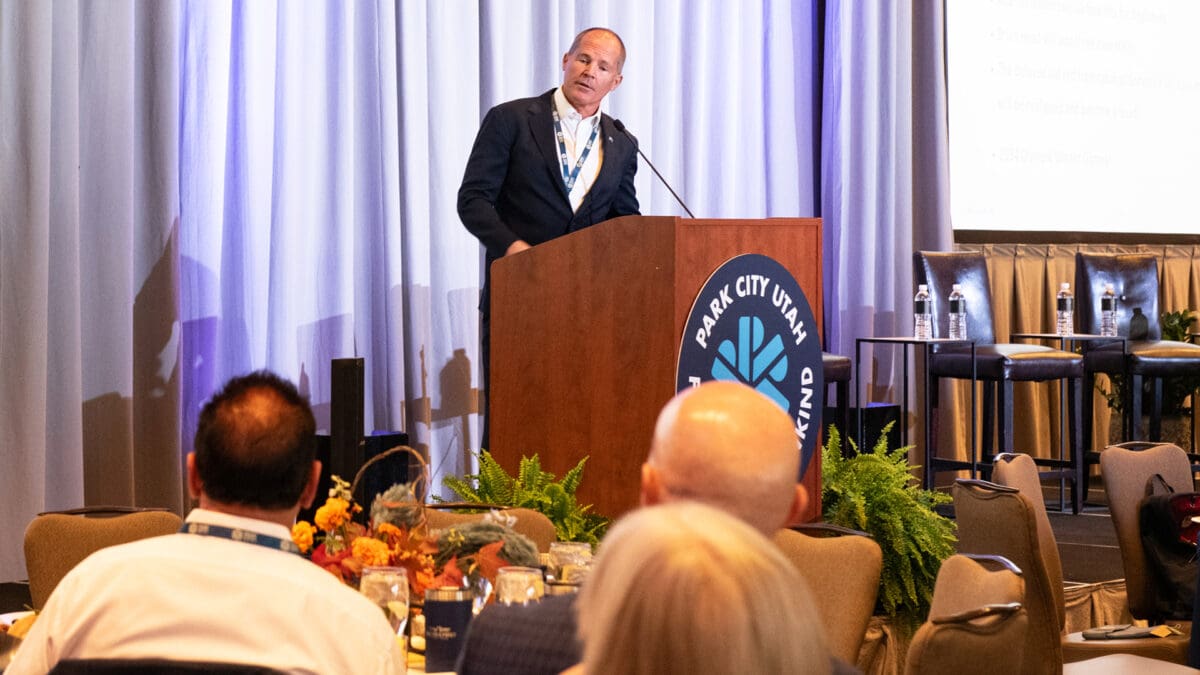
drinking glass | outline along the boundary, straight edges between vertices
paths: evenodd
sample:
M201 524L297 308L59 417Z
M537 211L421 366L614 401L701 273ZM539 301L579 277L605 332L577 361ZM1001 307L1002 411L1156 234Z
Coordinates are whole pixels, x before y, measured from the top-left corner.
M522 605L539 602L544 594L544 583L541 570L537 568L509 566L500 568L497 575L495 587L497 600L506 605Z
M405 632L409 614L409 589L406 570L400 567L368 566L363 569L359 586L360 593L382 609L396 635L403 655L407 655L407 643Z
M550 568L556 582L580 584L590 568L592 560L592 550L591 545L585 542L551 542L550 547Z

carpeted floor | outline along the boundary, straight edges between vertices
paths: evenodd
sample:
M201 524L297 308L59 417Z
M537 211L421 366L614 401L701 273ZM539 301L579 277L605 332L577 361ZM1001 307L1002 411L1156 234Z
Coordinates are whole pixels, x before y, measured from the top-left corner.
M1107 510L1086 510L1079 515L1049 513L1051 526L1055 533L1062 562L1064 579L1069 581L1089 583L1124 578L1118 543Z

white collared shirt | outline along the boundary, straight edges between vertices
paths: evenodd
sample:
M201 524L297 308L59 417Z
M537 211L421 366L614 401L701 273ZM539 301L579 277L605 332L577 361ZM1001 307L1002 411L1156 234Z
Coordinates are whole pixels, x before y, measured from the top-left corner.
M296 674L352 673L356 675L393 675L402 669L403 658L389 624L377 607L318 566L300 556L263 546L218 537L178 533L102 549L81 562L58 584L5 673L46 673L60 660L71 658L152 658L256 664ZM281 525L195 508L186 520L248 531L273 537L290 538L290 531Z
M554 91L553 101L561 121L569 168L573 169L578 160L579 154L583 152L595 126L599 125L601 114L599 110L593 115L585 118L568 103L560 87ZM599 174L603 158L603 139L599 134L584 163L569 195L570 203L573 211L577 210Z

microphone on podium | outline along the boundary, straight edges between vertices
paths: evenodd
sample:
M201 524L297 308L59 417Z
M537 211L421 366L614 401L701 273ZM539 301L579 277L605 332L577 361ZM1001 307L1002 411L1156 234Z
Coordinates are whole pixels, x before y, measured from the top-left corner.
M638 146L631 134L620 120L614 118L613 123L615 128L620 132L626 135L633 142L638 153L647 163L658 178L690 217L694 219L694 215L672 187Z

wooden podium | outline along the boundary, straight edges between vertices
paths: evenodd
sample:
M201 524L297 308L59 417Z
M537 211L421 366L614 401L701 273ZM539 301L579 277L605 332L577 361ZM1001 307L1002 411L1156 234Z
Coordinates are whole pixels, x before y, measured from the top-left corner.
M707 220L666 217L629 216L608 221L496 261L492 266L491 357L489 402L490 452L509 471L515 473L521 457L539 454L543 469L561 476L585 456L589 456L578 497L598 513L614 518L638 505L641 466L647 456L658 411L675 393L676 367L683 330L695 298L711 274L730 257L754 252L774 258L792 273L806 295L819 326L822 319L822 244L820 219ZM819 452L803 479L812 498L804 520L817 520L820 514Z

